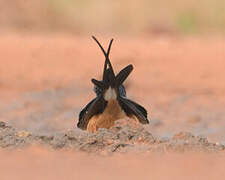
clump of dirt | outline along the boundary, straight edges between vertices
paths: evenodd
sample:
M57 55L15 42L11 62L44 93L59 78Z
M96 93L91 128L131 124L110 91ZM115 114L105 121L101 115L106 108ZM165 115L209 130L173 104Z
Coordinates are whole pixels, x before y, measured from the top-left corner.
M55 133L46 135L42 134L34 134L30 132L26 131L19 131L3 122L0 122L0 147L12 149L24 147L35 144L37 144L50 147L54 149L70 149L78 151L82 151L90 153L105 154L109 154L117 152L123 153L124 152L165 152L172 151L176 152L197 151L212 152L223 151L225 150L225 146L221 144L209 142L206 137L196 136L188 132L181 132L175 135L171 138L166 138L154 137L144 126L140 125L136 126L136 127L124 124L116 124L114 128L108 129L101 129L96 133L89 133L85 131L78 131L77 129L73 129L62 132Z

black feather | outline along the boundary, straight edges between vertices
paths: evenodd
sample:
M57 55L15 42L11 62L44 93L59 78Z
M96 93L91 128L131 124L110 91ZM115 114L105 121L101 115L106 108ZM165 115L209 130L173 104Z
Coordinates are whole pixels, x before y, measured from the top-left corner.
M132 71L133 70L133 66L131 64L127 66L118 73L116 77L116 81L118 86L121 85L122 85L122 84L126 79Z
M82 129L84 128L82 128L83 126L83 120L82 122L83 118L87 112L91 104L95 101L97 97L95 98L84 107L79 114L79 120L77 126L78 127Z
M126 98L121 97L117 99L119 100L118 101L121 107L126 114L126 115L130 117L134 115L135 116L136 116L140 123L144 124L148 124L149 122L147 118L147 111L140 105Z
M144 107L129 99L126 100L128 101L133 104L134 104L135 107L140 111L141 111L141 112L145 117L146 119L147 117L147 111Z
M82 129L85 130L87 129L87 126L90 119L95 115L101 114L104 110L107 105L107 100L106 102L102 96L97 96L96 98L91 101L91 102L87 104L85 108L80 112L79 117L79 121L77 125L77 127Z

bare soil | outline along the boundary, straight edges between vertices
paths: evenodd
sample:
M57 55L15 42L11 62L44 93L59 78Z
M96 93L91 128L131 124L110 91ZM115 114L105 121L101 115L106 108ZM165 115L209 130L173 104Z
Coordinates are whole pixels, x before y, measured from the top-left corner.
M150 36L132 37L116 36L112 49L111 60L116 72L128 64L134 64L134 70L125 85L128 97L143 105L148 111L150 125L135 125L128 119L121 120L111 130L102 129L98 132L93 134L81 130L76 127L79 112L94 96L90 79L94 77L100 79L103 67L104 58L96 44L90 37L70 36L61 34L49 36L41 35L27 35L5 34L0 39L0 100L0 170L1 168L0 179L62 179L133 179L151 177L155 179L204 179L224 179L224 171L225 133L225 114L224 110L225 98L224 68L225 64L225 37L208 37ZM99 39L105 46L111 37L99 36ZM9 173L15 168L17 173Z

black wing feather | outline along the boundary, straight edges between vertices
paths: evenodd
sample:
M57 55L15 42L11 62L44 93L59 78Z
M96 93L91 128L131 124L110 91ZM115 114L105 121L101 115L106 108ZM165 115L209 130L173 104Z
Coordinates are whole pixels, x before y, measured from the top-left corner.
M131 117L129 116L135 115L139 121L143 124L148 124L149 122L149 120L147 118L147 110L146 112L145 108L138 104L126 98L121 97L121 98L118 99L119 103L121 107L127 115L127 116Z
M126 100L128 101L133 104L134 104L137 109L142 112L142 113L145 117L146 119L147 117L147 111L144 107L129 99Z
M129 65L124 68L118 73L116 77L117 85L122 85L123 83L132 71L133 70L133 66L131 64Z
M79 120L80 122L83 118L83 117L86 113L91 104L97 99L95 98L87 104L81 111L79 114Z
M99 96L98 96L85 106L85 108L80 112L79 117L79 121L77 125L77 127L81 129L86 130L88 123L92 116L93 117L95 115L99 114L103 112L107 104L107 100L106 102L103 97Z

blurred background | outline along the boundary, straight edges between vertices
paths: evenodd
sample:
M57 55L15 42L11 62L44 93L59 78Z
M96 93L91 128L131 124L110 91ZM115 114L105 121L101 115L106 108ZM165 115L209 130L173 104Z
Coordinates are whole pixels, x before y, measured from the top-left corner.
M65 1L59 0L28 0L13 0L15 1L0 0L0 26L1 30L9 31L48 32L65 32L85 34L94 32L107 33L144 33L216 33L225 33L225 0L201 0L197 2L193 0L174 0L166 1L160 0L156 1L150 0L124 0L120 1L88 0L69 0Z
M143 105L149 112L150 125L146 127L155 135L169 137L180 131L189 131L197 135L203 135L214 141L225 142L225 110L225 85L224 81L225 53L225 0L172 0L168 1L138 0L105 1L101 0L28 0L0 0L0 121L5 121L20 129L27 130L38 133L50 133L67 129L75 128L80 110L95 96L90 79L94 77L101 79L104 58L95 42L90 37L94 34L105 47L111 38L115 38L111 55L111 60L116 72L130 63L134 65L134 70L126 83L128 97Z

